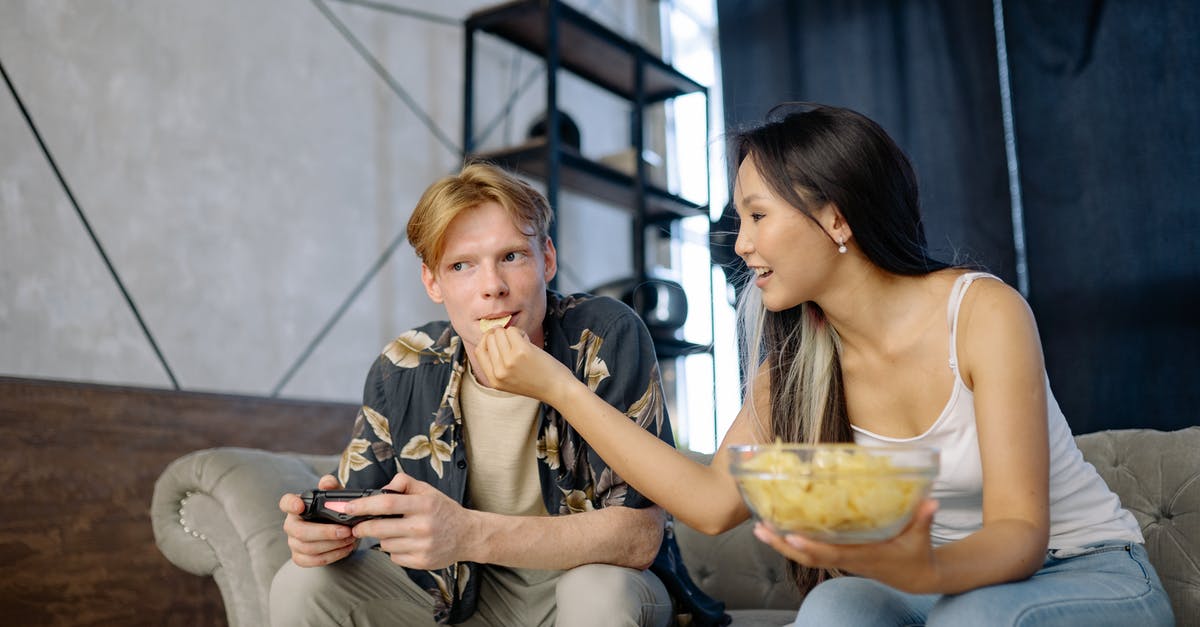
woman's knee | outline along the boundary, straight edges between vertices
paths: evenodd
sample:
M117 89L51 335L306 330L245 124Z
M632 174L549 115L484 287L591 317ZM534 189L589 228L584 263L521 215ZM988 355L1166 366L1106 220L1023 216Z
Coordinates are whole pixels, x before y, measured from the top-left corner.
M923 601L920 597L905 594L873 580L854 576L844 576L827 580L810 590L804 598L795 623L796 627L824 625L894 625L912 624L912 619L920 614L919 602Z

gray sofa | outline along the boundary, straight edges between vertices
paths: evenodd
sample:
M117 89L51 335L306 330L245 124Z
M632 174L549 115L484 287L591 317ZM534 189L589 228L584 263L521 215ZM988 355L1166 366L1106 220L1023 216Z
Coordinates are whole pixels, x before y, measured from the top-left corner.
M158 547L172 563L193 574L213 577L222 593L230 626L251 627L267 624L267 599L272 575L289 556L277 503L281 493L301 491L314 485L318 476L335 466L336 457L280 453L240 448L219 448L197 451L176 460L165 469L156 484L150 513ZM1080 448L1142 525L1150 555L1171 598L1179 625L1200 626L1200 426L1168 433L1149 430L1107 431L1076 437ZM752 537L748 523L726 533L710 537L677 523L675 529L682 553L695 581L707 592L726 602L735 627L789 624L801 599L789 580L785 561Z

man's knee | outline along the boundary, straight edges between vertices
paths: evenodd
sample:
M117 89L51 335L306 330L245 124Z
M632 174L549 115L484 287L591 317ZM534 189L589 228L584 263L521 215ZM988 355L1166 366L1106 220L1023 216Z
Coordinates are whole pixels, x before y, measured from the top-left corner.
M303 568L288 560L280 569L272 580L269 602L269 613L270 623L277 626L307 625L313 613L313 608L323 606L320 596L333 588L329 585L330 573L327 567Z
M269 605L271 624L280 627L347 624L364 625L380 624L433 625L433 599L411 580L403 569L391 563L387 555L378 551L359 550L340 561L326 566L309 568L300 567L289 561L276 574L272 583Z
M604 624L611 625L645 625L664 624L671 614L671 602L665 587L655 576L644 571L606 564L589 564L566 571L558 580L556 587L556 599L558 622L564 625Z
M591 598L606 597L613 600L618 600L636 594L637 580L640 576L640 572L627 568L605 564L588 564L568 570L561 575L556 586L556 596L561 607L563 599Z

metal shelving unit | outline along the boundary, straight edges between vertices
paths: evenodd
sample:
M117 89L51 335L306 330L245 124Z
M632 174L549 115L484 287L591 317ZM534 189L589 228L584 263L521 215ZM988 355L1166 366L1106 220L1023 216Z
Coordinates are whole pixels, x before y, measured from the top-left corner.
M687 94L702 93L708 103L708 89L682 74L645 49L558 0L517 0L473 12L465 22L463 133L465 154L469 157L480 157L545 182L547 200L558 211L560 190L567 189L632 212L633 276L647 279L646 229L664 225L680 218L708 214L707 200L699 204L648 182L648 165L639 158L633 176L586 157L563 143L559 128L558 70L565 70L631 103L632 111L630 144L636 156L644 154L644 109L649 105ZM475 38L481 31L510 43L544 59L546 74L546 137L497 150L479 153L474 145L474 88ZM673 337L655 337L659 357L675 357L711 350L709 346L693 344Z

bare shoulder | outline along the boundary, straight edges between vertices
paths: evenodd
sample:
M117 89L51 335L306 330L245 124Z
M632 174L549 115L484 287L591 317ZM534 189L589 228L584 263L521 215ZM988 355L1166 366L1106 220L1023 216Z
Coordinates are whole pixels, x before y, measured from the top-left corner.
M1042 352L1035 319L1028 304L1018 291L1001 281L993 279L978 279L973 282L964 296L958 319L958 348L960 366L964 380L973 388L973 380L977 375L999 369L1003 370L1020 367L1042 370Z
M989 278L983 278L974 280L964 296L960 311L960 323L963 332L972 333L967 328L972 321L978 326L994 326L1001 327L1011 324L1021 326L1034 324L1032 312L1026 301L1017 290L1000 280Z

